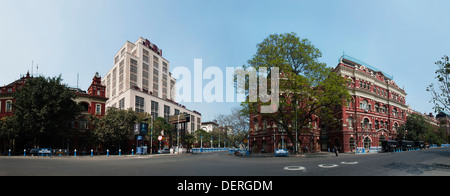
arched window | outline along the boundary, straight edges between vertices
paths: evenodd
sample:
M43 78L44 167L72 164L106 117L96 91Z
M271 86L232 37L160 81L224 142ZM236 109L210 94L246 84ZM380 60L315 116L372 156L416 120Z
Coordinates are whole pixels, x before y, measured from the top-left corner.
M380 107L378 103L375 103L375 110L378 114L380 111Z
M365 137L364 142L364 148L369 149L371 146L371 139L369 137Z
M356 145L355 144L355 140L352 136L349 140L349 145L351 150L354 150Z
M398 112L397 108L394 108L393 111L393 115L397 117L398 116Z
M354 124L353 120L354 121L353 117L348 117L347 121L348 125L349 128L353 128L353 122Z
M371 128L369 119L365 118L364 117L363 124L363 128L367 128L365 129L369 128L370 129Z
M360 104L360 109L362 109L366 111L370 110L369 109L369 105L367 100L365 98Z
M394 130L392 131L397 131L399 126L397 122L395 122L394 125Z
M82 110L82 112L88 112L89 108L89 103L85 102L81 102L80 101L79 106L81 106Z

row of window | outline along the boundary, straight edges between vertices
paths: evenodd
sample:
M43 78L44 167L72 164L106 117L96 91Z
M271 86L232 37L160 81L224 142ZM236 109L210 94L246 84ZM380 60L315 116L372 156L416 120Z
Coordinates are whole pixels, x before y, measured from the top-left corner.
M374 108L377 113L388 114L389 111L386 105L381 106L377 103L376 102ZM360 106L359 108L366 111L372 111L372 105L368 103L368 102L365 98L361 103L360 101ZM400 113L397 108L394 107L392 110L392 115L395 117L400 117ZM351 108L354 102L348 104L348 107ZM404 113L402 110L401 115L402 119L404 117Z
M373 87L373 92L377 94L386 98L389 98L389 94L388 91L385 90L376 86ZM366 89L370 91L371 90L370 87L371 87L370 83L366 82L364 82L361 80L360 82L359 80L360 88ZM402 102L404 101L404 97L391 92L391 98L400 102Z
M138 112L145 112L145 97L135 96L135 111ZM151 110L150 112L154 119L159 116L159 102L155 101L151 101ZM163 117L167 120L169 119L170 111L170 106L164 105ZM125 98L123 98L119 100L119 109L125 109ZM180 111L178 109L174 109L174 114L176 115L180 114ZM116 104L112 104L112 107L116 107ZM195 119L191 120L194 121L195 121Z
M381 121L375 120L375 129L380 129L382 128L389 129L389 125L388 121L384 121L384 123L381 119ZM361 122L361 127L367 129L371 129L372 127L372 123L370 123L369 119L365 118L364 119L362 123ZM354 127L353 124L355 123L354 118L350 116L349 118L348 116L347 122L348 128L352 128ZM399 126L397 122L395 122L394 125L394 130L397 130Z

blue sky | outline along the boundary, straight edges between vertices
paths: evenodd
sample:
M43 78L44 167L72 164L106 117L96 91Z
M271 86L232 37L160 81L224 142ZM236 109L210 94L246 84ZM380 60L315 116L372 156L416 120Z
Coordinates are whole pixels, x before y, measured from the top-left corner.
M48 76L62 75L64 82L70 86L77 86L77 73L80 74L79 88L87 89L95 72L105 75L113 65L113 57L121 46L128 40L134 42L140 37L147 38L163 50L163 57L170 61L171 70L178 65L193 69L194 58L203 58L203 69L209 66L225 67L238 67L246 63L256 52L256 44L271 34L278 33L295 32L299 37L308 39L324 54L320 60L330 66L336 66L339 58L343 53L364 61L393 76L396 83L408 93L406 101L414 109L421 112L433 112L429 93L425 91L427 85L434 82L435 61L439 60L444 54L450 55L450 11L450 1L426 0L421 1L407 0L380 0L376 1L342 0L291 1L285 0L274 1L262 0L154 0L139 1L132 0L0 0L0 85L5 85L17 79L31 69L31 61L39 64L39 73ZM231 107L238 105L237 103L184 103L188 108L200 111L203 116L203 121L213 120L216 115L229 113ZM204 85L210 80L203 80Z

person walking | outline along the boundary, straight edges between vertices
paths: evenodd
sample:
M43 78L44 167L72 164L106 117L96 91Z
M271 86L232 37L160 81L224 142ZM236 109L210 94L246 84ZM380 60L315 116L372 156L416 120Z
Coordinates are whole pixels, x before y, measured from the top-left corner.
M337 157L338 155L338 150L337 146L334 146L334 150Z

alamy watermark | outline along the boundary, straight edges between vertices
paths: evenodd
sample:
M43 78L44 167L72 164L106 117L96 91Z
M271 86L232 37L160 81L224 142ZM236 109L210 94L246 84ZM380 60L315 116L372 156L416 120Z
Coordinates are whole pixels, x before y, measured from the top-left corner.
M260 112L263 113L274 113L278 110L279 102L279 67L274 67L270 69L270 93L268 93L268 84L267 80L268 76L268 71L266 67L262 67L257 70L251 67L247 69L244 69L240 67L226 67L224 76L223 70L218 67L212 66L208 67L203 71L202 59L194 59L194 74L192 75L190 70L185 67L175 67L172 72L172 76L177 79L176 86L176 95L177 102L202 102L204 101L209 103L214 102L244 102L248 94L249 102L257 102L258 95L261 102L266 103L270 102L270 105L261 105ZM203 86L203 79L211 80ZM248 75L248 85L247 90L245 80ZM224 80L225 82L225 91L224 88ZM259 86L257 83L259 79ZM192 86L192 80L193 82L193 89ZM224 98L224 92L225 94L225 101Z

